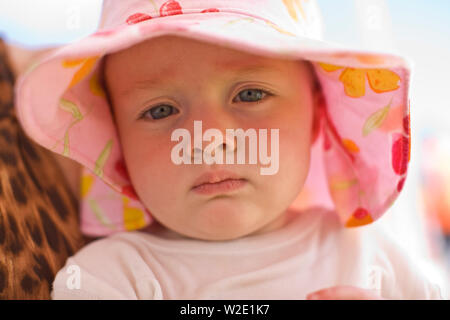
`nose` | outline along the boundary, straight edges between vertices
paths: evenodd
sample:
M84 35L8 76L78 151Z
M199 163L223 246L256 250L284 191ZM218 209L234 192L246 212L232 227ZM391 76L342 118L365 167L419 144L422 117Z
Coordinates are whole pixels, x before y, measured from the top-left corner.
M189 122L185 124L191 128L195 129L191 131L191 135L194 139L191 151L191 163L195 163L194 161L195 157L203 158L204 151L206 156L214 157L220 149L224 158L228 154L233 154L236 152L237 140L234 134L227 138L226 130L238 128L237 123L234 118L221 107L213 106L209 108L202 108L201 112L197 113L195 117L190 117ZM216 145L218 136L222 136L222 143ZM201 142L201 147L195 144L195 139ZM202 140L206 133L206 140ZM214 145L209 146L209 145L214 143Z
M202 148L193 147L192 149L191 156L191 163L195 163L194 162L195 157L202 157L204 151L209 151L207 152L206 152L205 156L215 157L217 151L221 149L222 149L222 154L225 155L228 153L233 154L236 152L236 146L237 144L236 137L234 136L230 138L227 138L226 135L223 135L223 140L224 142L218 145L214 148L211 150L209 146L209 150L205 150L207 146L208 145L213 142L203 142L202 144Z

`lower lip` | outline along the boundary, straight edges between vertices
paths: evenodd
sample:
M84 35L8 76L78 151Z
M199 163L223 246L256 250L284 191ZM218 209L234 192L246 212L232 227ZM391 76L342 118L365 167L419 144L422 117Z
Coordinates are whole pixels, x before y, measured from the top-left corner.
M214 183L209 183L203 184L193 188L192 190L197 193L200 194L208 195L216 193L224 193L239 189L248 183L245 179L229 179L220 182Z

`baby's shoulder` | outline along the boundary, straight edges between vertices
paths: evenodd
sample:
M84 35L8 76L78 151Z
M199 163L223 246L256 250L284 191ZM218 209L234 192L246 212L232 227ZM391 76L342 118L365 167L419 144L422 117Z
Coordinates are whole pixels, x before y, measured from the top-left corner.
M336 212L326 208L322 207L312 207L306 210L297 211L293 220L293 223L296 224L301 225L302 228L308 228L312 231L316 233L320 234L324 237L332 237L339 236L343 229L343 225L340 220Z
M158 259L156 259L153 251L146 247L146 242L138 231L131 231L129 232L119 232L93 241L83 247L66 261L65 268L74 267L81 270L85 274L97 275L107 277L116 280L122 278L126 275L131 275L139 277L142 275L153 275L152 270L158 266Z
M73 257L82 260L116 259L133 256L135 258L139 258L145 250L141 250L145 245L146 241L144 238L142 233L137 231L124 232L118 232L108 236L97 239L89 243L79 250Z
M140 246L140 236L135 232L123 232L93 241L81 249L74 255L67 259L65 266L58 272L53 283L52 299L75 299L79 298L98 299L135 299L137 295L150 299L160 299L162 295L160 285L154 270L158 268L156 259L152 259L152 253ZM136 279L140 280L136 284Z

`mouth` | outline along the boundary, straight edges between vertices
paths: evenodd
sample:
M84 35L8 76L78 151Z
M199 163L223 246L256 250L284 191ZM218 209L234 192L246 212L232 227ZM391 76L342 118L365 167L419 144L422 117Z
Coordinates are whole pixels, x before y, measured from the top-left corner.
M191 190L196 193L201 194L207 195L217 193L225 193L233 191L243 187L247 184L247 180L229 171L216 171L212 172L209 172L199 177L194 183L194 185Z

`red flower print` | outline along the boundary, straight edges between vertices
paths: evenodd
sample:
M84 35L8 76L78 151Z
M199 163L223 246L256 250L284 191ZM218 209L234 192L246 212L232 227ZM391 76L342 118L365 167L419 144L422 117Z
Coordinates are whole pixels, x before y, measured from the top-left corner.
M408 113L408 115L404 117L403 122L403 127L405 131L405 134L410 135L410 116Z
M324 134L323 147L325 151L327 151L331 149L331 142L329 137L327 133L325 132Z
M181 14L183 13L180 5L177 1L173 0L168 0L170 1L166 1L160 8L160 16L167 16Z
M397 191L400 193L403 188L405 180L405 178L402 178L398 183L397 187Z
M123 187L122 188L121 193L135 200L138 200L138 197L133 186L131 185L127 185Z
M124 179L129 180L130 180L130 178L126 167L123 161L124 160L118 160L115 165L115 169Z
M366 209L360 207L355 210L350 218L346 223L346 227L355 227L364 225L372 223L373 221L372 217Z
M212 12L218 12L220 11L216 8L208 8L210 9L205 9L201 11L201 13Z
M353 216L357 219L362 219L368 215L368 211L367 210L362 208L358 208L353 214Z
M130 25L134 24L147 20L151 19L151 16L148 15L143 13L136 13L127 18L126 23Z
M408 137L402 136L393 143L392 148L392 165L395 173L399 175L403 175L406 171L409 158L409 148L410 142Z

